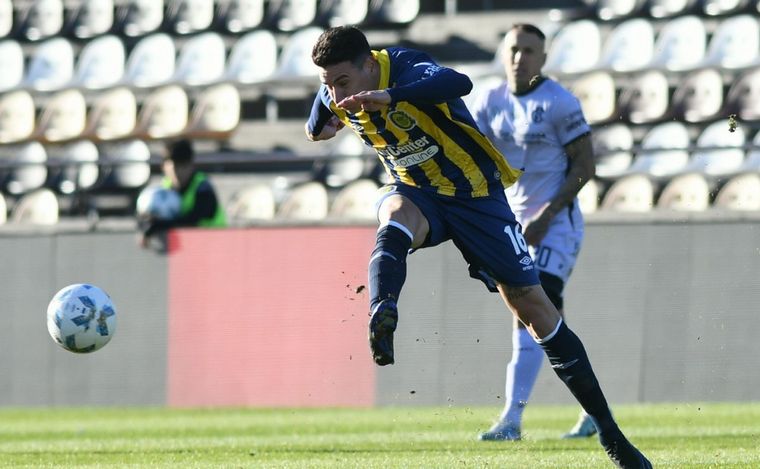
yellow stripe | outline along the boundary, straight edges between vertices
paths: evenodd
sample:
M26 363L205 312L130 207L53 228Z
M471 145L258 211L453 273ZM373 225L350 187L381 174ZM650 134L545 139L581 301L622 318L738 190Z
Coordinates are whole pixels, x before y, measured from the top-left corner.
M387 50L384 49L380 51L372 51L372 55L378 62L380 66L380 79L378 89L383 90L389 87L390 65L390 58L388 54Z

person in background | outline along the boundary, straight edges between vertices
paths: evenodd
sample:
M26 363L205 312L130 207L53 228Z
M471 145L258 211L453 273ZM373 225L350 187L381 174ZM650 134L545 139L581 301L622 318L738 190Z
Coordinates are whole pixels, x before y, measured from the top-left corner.
M479 127L501 152L512 166L523 169L523 175L505 192L517 221L523 226L523 234L537 269L540 282L552 303L564 318L563 291L577 259L584 233L584 222L576 197L578 191L596 174L590 135L591 130L585 119L578 99L558 83L540 74L546 58L544 33L532 24L515 24L504 37L504 62L507 81L477 96L471 110ZM522 415L544 360L540 345L534 341L524 324L515 318L512 339L512 358L507 367L505 407L498 421L487 431L480 435L480 440L520 440ZM582 411L578 423L564 438L590 437L597 432L593 420Z
M372 51L364 34L355 27L344 26L327 29L312 48L312 60L318 68L321 84L304 131L311 142L331 139L343 128L349 128L366 144L373 147L393 180L378 199L378 228L375 246L369 261L369 344L374 362L381 367L395 363L393 336L399 322L398 301L406 276L406 261L410 248L424 248L452 240L470 266L470 276L482 280L491 292L499 292L509 309L528 329L547 355L555 372L597 424L600 442L611 461L621 468L652 468L646 457L628 441L614 420L580 339L570 330L542 288L527 245L507 201L504 189L515 182L520 175L479 129L461 98L473 89L469 77L438 64L426 53L401 47Z
M194 162L195 153L191 141L184 139L167 142L162 157L162 171L164 175L162 182L164 188L175 190L181 196L181 202L179 216L172 219L158 219L150 216L139 221L139 225L141 233L140 244L144 247L148 247L150 238L173 228L184 227L223 227L227 226L226 216L213 187L206 174L196 169Z

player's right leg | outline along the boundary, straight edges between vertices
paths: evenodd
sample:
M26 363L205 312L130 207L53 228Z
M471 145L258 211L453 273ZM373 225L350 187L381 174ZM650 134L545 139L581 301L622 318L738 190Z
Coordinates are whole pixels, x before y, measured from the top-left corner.
M394 363L393 336L398 320L397 301L406 277L406 259L409 248L419 246L424 242L429 228L427 220L419 209L410 199L399 194L391 193L380 201L378 211L379 227L377 232L376 241L369 263L369 283L370 305L369 340L374 362L382 366Z

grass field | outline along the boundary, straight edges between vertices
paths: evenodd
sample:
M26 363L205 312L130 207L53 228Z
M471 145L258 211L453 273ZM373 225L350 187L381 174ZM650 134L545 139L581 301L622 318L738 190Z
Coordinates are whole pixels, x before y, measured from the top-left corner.
M475 440L478 431L486 428L498 409L453 407L444 408L322 409L234 409L192 410L149 409L0 409L0 467L55 468L77 467L239 468L256 467L303 468L612 468L595 438L582 441L566 441L556 438L573 424L578 412L574 407L528 407L525 417L523 442L484 443ZM760 404L697 404L691 403L616 407L615 415L631 439L641 447L657 467L690 468L760 468Z

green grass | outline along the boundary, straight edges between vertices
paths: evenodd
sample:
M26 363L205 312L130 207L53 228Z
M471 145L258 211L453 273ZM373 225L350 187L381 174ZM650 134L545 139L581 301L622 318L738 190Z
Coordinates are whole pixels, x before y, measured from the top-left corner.
M476 441L477 432L485 429L497 413L497 408L467 408L297 409L211 409L207 410L131 409L0 409L0 468L14 467L163 468L507 468L612 468L595 438L582 441L563 441L557 437L574 423L578 411L573 407L533 407L526 409L523 442L485 443ZM760 404L677 404L617 406L614 413L629 437L639 446L657 467L690 468L726 467L739 468L760 468Z

